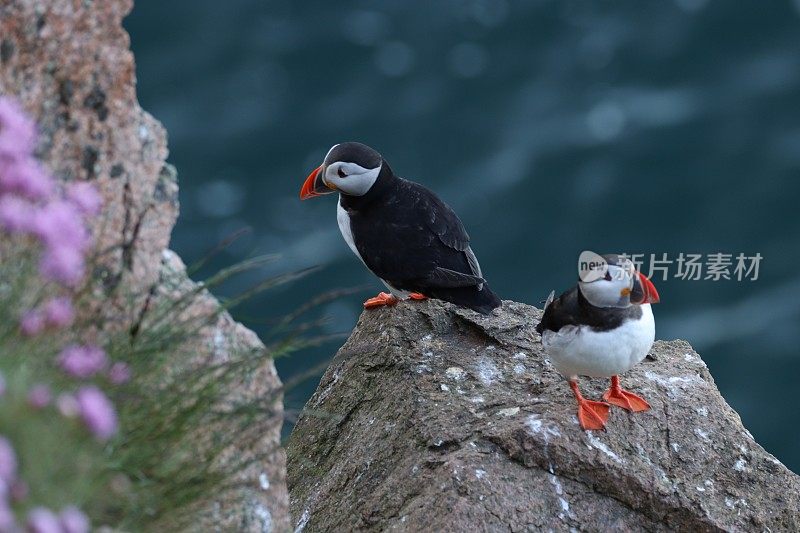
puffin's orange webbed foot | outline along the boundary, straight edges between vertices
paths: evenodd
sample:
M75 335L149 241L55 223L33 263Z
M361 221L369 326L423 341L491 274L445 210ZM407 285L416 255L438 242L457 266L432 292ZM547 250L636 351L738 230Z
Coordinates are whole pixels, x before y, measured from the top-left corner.
M569 383L578 404L578 419L583 430L600 430L605 429L605 424L608 419L610 407L607 403L597 401L587 400L581 395L576 381L570 379Z
M607 403L583 399L579 404L578 413L578 419L583 430L603 430L608 419L610 407Z
M421 293L413 292L409 294L409 299L414 300L426 300L429 298Z
M376 296L365 301L364 301L363 305L365 309L371 309L380 307L385 306L391 306L395 305L399 301L394 296L388 293L382 292Z
M639 412L649 410L650 406L648 402L639 396L629 391L624 390L620 386L618 376L612 376L611 381L611 387L603 394L603 399L612 404L633 412Z

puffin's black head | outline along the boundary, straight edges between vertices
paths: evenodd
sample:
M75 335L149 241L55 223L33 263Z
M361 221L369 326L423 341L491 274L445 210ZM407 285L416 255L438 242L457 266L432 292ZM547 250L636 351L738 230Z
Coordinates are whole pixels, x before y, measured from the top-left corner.
M362 196L369 191L379 176L383 163L383 158L377 151L363 144L355 142L346 142L332 146L321 165L312 171L305 181L300 193L300 198L304 199L338 191L342 194L353 196Z
M592 266L591 275L583 276L579 279L579 289L585 298L593 305L597 307L612 307L623 308L633 305L659 302L659 295L653 283L644 275L636 270L634 265L630 259L614 254L608 254L601 256L594 255L598 265Z

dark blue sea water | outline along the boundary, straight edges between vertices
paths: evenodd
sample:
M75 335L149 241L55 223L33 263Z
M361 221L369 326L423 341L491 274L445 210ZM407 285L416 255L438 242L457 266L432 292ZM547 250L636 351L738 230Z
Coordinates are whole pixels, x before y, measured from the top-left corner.
M381 288L349 251L338 233L333 196L300 203L296 195L304 179L333 143L358 139L379 149L397 173L434 188L464 219L487 277L501 297L537 304L553 289L565 289L576 279L576 255L583 249L659 255L674 260L682 253L762 255L757 281L654 279L663 299L655 309L659 339L685 338L702 354L722 392L761 444L800 473L800 409L793 408L798 388L800 324L800 0L765 1L677 0L673 1L457 0L434 2L403 0L322 2L173 0L169 2L139 2L126 22L136 56L140 100L169 130L171 156L180 173L182 213L171 244L188 261L199 259L218 242L244 226L253 229L212 263L214 269L256 253L280 252L283 258L259 276L322 264L322 270L291 286L264 294L240 310L238 317L264 336L270 331L270 321L324 290L368 284L369 289L324 305L321 314L330 318L318 333L348 332L360 312L360 301ZM336 340L277 362L282 376L287 379L330 358L342 340ZM288 409L300 409L317 384L318 375L291 389L286 399ZM230 294L256 281L253 275L225 288Z

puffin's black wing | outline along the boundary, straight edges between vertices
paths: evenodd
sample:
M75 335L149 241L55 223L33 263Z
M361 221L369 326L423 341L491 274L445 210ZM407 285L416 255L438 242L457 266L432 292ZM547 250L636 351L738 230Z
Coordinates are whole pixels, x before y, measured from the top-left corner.
M442 288L473 287L481 286L485 283L485 279L469 274L467 274L441 267L436 267L426 279L430 283Z
M445 245L456 250L464 252L469 248L470 238L461 221L448 205L443 202L437 195L423 186L415 183L403 180L413 198L420 213L425 215L425 221L428 227L439 239Z
M470 246L470 238L461 221L448 205L443 202L439 197L421 185L411 182L407 182L411 187L419 190L419 197L421 212L428 213L430 218L426 221L429 228L444 245L458 251L463 252L468 264L470 276L463 281L468 284L458 286L469 286L473 285L481 287L485 281L482 277L482 273L478 260ZM442 272L440 268L433 272L433 276L441 276L446 283L451 279L447 272Z
M350 213L351 228L356 246L365 264L378 276L395 288L422 293L430 297L442 299L486 313L500 305L500 300L487 287L476 258L469 245L469 236L457 215L429 189L410 181L399 179L397 185L388 197L364 210Z
M550 303L546 308L543 314L542 319L535 329L541 334L546 330L557 332L563 327L570 325L591 327L594 331L607 331L617 328L626 320L631 319L638 320L642 315L641 306L635 305L624 308L601 308L590 305L582 296L577 286L575 286Z
M536 331L541 334L546 330L557 332L563 327L569 325L579 325L582 311L578 301L578 288L576 286L562 294L553 300L546 306L541 320L536 327Z

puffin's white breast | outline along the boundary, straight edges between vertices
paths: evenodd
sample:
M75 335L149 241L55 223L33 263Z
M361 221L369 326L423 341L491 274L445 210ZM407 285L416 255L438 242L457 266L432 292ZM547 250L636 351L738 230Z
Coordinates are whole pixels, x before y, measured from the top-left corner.
M545 331L542 335L542 342L548 357L558 371L568 378L580 375L595 377L607 377L625 372L644 358L654 342L655 330L654 318L650 304L641 305L642 315L638 320L627 320L617 328L609 331L593 331L589 326L566 326L557 332Z
M345 241L353 253L363 262L363 260L355 244L352 233L349 214L341 205L341 198L337 204L337 220L340 231Z

